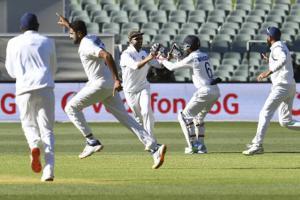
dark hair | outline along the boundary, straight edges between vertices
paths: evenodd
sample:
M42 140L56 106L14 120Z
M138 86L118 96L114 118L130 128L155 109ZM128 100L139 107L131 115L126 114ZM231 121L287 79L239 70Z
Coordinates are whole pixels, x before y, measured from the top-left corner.
M86 23L80 20L75 20L77 21L73 21L70 25L71 28L76 32L80 32L84 35L88 34L87 33L87 29L85 24Z
M37 17L34 13L30 13L28 12L23 14L20 20L20 26L21 30L25 31L30 30L38 31L39 25Z

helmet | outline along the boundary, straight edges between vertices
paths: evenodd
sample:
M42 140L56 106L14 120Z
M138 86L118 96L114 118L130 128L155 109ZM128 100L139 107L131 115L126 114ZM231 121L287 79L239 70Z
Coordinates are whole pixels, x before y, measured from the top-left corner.
M198 37L194 35L188 35L188 37L187 35L183 41L183 50L186 51L189 49L192 49L190 50L194 51L200 48L200 41Z

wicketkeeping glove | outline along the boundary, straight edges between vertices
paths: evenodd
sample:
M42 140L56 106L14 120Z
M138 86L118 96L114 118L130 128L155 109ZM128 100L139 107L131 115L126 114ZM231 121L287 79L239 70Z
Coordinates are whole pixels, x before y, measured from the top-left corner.
M154 43L151 47L150 52L151 54L156 56L160 50L161 46L162 45L158 43Z

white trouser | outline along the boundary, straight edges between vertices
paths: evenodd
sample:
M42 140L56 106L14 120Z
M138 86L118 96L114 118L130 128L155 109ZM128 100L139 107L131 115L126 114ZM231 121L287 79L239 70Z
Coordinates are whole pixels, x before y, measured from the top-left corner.
M300 126L299 122L293 121L292 116L292 110L293 102L296 91L296 84L290 85L273 85L270 93L260 113L256 136L253 138L252 143L257 144L262 144L268 127L273 116L278 107L279 122L281 126L286 127L290 129L296 130L300 130Z
M126 127L135 134L142 143L146 146L150 147L150 149L156 149L156 144L155 139L148 134L141 125L137 122L128 114L120 97L118 93L115 94L115 96L112 96L112 88L95 88L87 85L81 89L67 104L65 108L65 111L70 119L73 123L80 131L84 136L91 134L92 132L87 123L82 111L85 108L95 103L102 102L105 107Z
M150 101L151 96L150 91L150 87L148 87L136 93L124 92L127 103L131 109L133 113L135 118L144 128L151 136L151 137L155 138L154 133L154 117L153 112L151 106L151 99Z
M201 88L196 91L193 95L193 96L190 100L186 106L183 111L183 114L188 118L195 118L197 115L197 120L203 122L203 120L208 112L209 112L213 105L217 100L220 96L220 92L218 86L214 85L216 86L211 86L208 88Z
M182 112L182 116L184 119L185 123L180 122L182 123L180 123L184 133L186 137L188 145L189 146L191 147L191 141L188 140L193 140L193 137L196 137L195 128L183 127L184 124L186 124L186 126L194 126L194 122L196 122L199 127L196 127L197 131L197 136L201 135L203 138L204 134L204 130L205 130L203 125L205 117L219 97L220 97L220 92L218 86L211 86L208 88L201 88L196 91ZM189 132L188 135L184 132ZM191 133L190 133L191 130L193 132ZM184 131L187 130L189 131Z
M53 174L54 166L54 135L53 131L55 115L54 113L55 109L55 102L54 93L52 88L45 88L32 91L16 96L16 103L19 109L21 122L24 133L30 148L30 149L37 148L40 140L43 144L45 155L45 168L50 169Z

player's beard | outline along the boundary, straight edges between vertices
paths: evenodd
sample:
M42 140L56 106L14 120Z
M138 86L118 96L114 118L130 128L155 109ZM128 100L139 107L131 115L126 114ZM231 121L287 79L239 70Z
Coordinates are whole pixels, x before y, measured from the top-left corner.
M137 43L135 44L134 45L135 49L138 51L140 51L142 47L142 43Z
M80 43L80 39L77 37L78 38L74 38L73 43L77 45L78 44Z
M271 43L270 39L268 37L267 42L267 46L270 48L272 44Z

